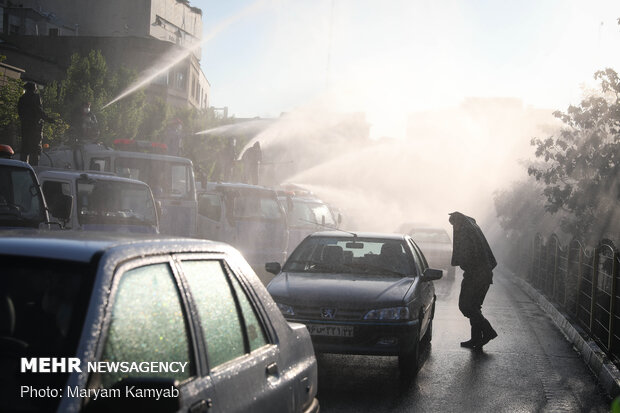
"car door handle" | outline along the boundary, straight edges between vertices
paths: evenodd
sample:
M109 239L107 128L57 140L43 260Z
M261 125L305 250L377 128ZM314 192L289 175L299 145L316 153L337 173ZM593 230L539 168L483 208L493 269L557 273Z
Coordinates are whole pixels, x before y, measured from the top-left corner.
M275 362L270 364L266 367L266 375L269 376L277 376L278 374L278 367L276 363Z
M200 413L207 412L209 408L211 408L213 404L211 399L209 398L205 400L201 400L195 403L189 408L189 412L192 413Z

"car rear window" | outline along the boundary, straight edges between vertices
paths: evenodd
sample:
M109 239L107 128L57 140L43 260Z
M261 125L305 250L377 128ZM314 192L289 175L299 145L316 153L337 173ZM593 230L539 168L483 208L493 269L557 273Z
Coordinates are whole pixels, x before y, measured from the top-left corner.
M0 353L3 363L0 372L0 411L11 409L29 411L50 411L55 409L60 399L52 397L35 398L31 397L20 397L20 386L34 386L38 388L62 388L68 377L68 373L20 373L20 358L47 357L57 358L68 357L75 357L78 343L91 293L94 272L88 264L59 260L41 259L0 255L3 269L0 275Z

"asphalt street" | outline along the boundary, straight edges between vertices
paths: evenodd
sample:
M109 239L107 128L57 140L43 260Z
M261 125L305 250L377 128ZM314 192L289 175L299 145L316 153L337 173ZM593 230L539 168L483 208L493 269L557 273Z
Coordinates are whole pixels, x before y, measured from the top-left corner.
M540 307L535 303L511 280L509 273L495 270L494 280L482 310L500 336L489 343L481 353L461 348L458 343L469 338L470 328L468 321L458 310L458 297L462 273L457 271L455 282L440 280L435 283L438 300L432 342L422 353L423 364L415 379L408 381L400 378L396 357L348 356L325 354L319 356L319 388L318 395L322 412L577 412L608 412L611 401L599 387L594 377L575 350Z

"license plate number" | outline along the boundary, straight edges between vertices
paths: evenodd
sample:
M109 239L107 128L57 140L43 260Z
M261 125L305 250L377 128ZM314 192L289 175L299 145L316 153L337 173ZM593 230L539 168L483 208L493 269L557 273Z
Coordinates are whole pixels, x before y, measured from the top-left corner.
M354 328L351 326L325 325L316 325L308 324L306 326L308 330L311 335L320 336L348 337L354 337Z

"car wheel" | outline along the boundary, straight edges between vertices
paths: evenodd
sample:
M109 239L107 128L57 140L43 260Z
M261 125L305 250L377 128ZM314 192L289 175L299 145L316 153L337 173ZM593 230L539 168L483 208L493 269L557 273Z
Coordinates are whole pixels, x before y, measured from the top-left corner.
M412 348L405 350L399 354L399 369L401 374L406 377L411 377L416 375L419 367L420 351L420 342L417 338Z

